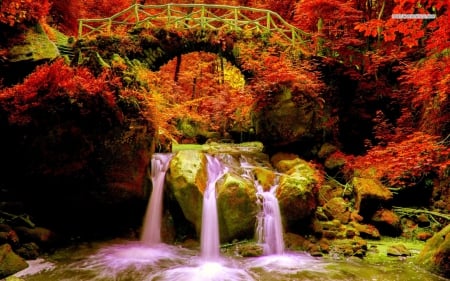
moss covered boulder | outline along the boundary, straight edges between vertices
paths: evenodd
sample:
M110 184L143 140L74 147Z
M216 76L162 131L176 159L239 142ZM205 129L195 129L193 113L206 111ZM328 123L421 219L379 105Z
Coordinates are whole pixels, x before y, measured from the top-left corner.
M234 173L226 173L218 183L217 188L217 204L219 220L220 234L221 242L230 241L234 239L251 238L254 232L255 225L258 208L256 201L256 194L253 182L249 181Z
M186 220L193 224L198 235L201 229L203 194L206 187L207 179L207 173L206 164L207 162L206 155L200 151L192 150L183 150L176 153L173 157L170 163L166 178L169 195L169 197L175 200L177 205L179 205Z
M446 277L450 277L450 225L447 226L427 241L424 247L418 256L416 260L417 264L418 264L433 272L440 274Z
M314 211L317 205L317 201L315 195L319 181L319 175L316 169L306 161L299 158L291 154L283 154L279 155L274 155L271 160L274 166L278 171L283 173L280 177L279 182L279 186L277 190L276 195L279 201L280 209L283 218L288 228L293 226L298 221L308 218Z
M13 274L22 270L28 267L28 265L26 261L21 257L15 253L14 252L9 244L2 244L4 245L0 245L0 278L3 278Z

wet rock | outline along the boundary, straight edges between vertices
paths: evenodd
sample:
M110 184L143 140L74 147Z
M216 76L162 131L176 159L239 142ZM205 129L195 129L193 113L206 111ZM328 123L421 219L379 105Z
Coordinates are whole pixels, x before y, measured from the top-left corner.
M316 118L315 109L318 105L311 99L306 99L300 104L292 100L292 93L290 89L286 89L276 94L272 103L264 105L261 109L254 113L254 118L255 132L258 138L265 142L277 145L284 145L296 142L304 139L308 139L316 133L316 128L322 127L318 124L319 120ZM301 96L301 93L296 94Z
M330 156L330 155L338 150L336 146L332 144L328 143L324 143L320 148L317 155L318 155L319 158L324 159L325 159Z
M433 233L425 231L421 231L416 234L416 239L423 241L425 241L429 239L433 236Z
M279 171L285 173L280 176L278 190L277 188L276 195L279 201L280 209L282 216L285 220L288 227L293 225L301 219L305 219L312 215L317 205L315 194L317 189L318 175L317 171L307 162L297 157L290 155L284 156L276 153L271 160L275 168Z
M246 244L242 244L237 247L237 252L240 256L245 257L258 257L263 255L263 246L259 244L255 243L244 243Z
M349 204L341 197L335 197L330 200L323 206L323 210L327 216L327 217L332 219L336 219L345 224L349 222L350 218Z
M388 247L387 251L387 255L390 256L410 256L411 254L411 253L404 244L396 244Z
M9 228L4 228L5 231L0 231L0 244L8 243L9 244L13 246L17 246L18 245L20 241L19 237L15 231L12 228L8 227Z
M255 189L252 182L232 173L226 173L223 177L217 184L217 206L220 229L220 238L222 242L230 241L234 239L251 238L253 234L256 221L256 215L259 210L257 203Z
M359 235L363 238L372 239L376 239L376 240L380 239L381 236L378 230L375 226L368 224L362 224L353 221L348 224L350 225L359 232Z
M362 257L366 255L367 249L367 242L359 237L355 237L352 239L339 239L331 241L330 250L330 255L337 257L342 256L353 256Z
M13 251L10 245L8 244L2 244L4 245L0 245L0 278L3 278L13 274L22 270L28 267L28 265L24 259L15 253Z
M371 220L373 223L381 233L381 234L391 236L399 236L402 232L402 227L400 218L397 214L390 210L385 209L381 209L376 211L374 215L372 216Z
M205 154L199 151L191 150L183 150L176 153L171 160L166 177L167 186L171 197L176 200L180 207L185 218L195 226L197 234L200 234L201 229L203 194L206 187L207 180L206 159Z
M351 182L354 188L355 196L355 208L363 217L370 216L378 209L380 205L385 203L393 198L393 193L378 181L373 179L354 177Z
M431 238L426 242L424 247L416 259L416 263L426 268L431 271L442 275L446 277L450 277L450 225L448 225L437 233Z
M270 189L275 183L276 176L274 171L267 168L261 167L257 167L253 169L253 173L258 181L258 183L262 186L264 191L269 191Z
M28 227L16 227L15 230L19 236L21 240L21 242L34 242L40 245L49 245L55 242L57 237L55 233L48 229L41 227L30 228Z
M330 183L325 183L327 184L324 184L319 187L318 200L319 205L323 206L327 202L333 198L338 197L342 197L344 190L341 185L334 184Z
M17 249L15 251L18 255L27 260L35 260L33 259L39 258L38 257L40 253L39 247L36 243L32 242L28 243L26 243L22 245Z
M286 249L301 251L306 251L312 247L313 243L304 237L300 235L293 233L288 232L283 235L283 236Z

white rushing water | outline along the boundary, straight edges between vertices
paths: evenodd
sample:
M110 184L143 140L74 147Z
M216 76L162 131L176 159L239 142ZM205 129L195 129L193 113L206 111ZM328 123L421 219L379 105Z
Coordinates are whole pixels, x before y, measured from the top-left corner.
M166 172L173 154L154 153L151 162L151 177L153 189L152 192L144 219L143 230L141 237L142 242L147 245L152 245L161 243L161 224L163 204L163 192Z
M278 187L278 183L274 183L268 191L265 191L262 185L255 178L255 176L252 172L253 167L243 156L241 159L241 167L244 168L245 173L243 176L252 180L255 186L258 203L261 209L257 216L256 235L259 243L263 245L263 251L264 255L282 255L284 251L283 229L281 217L278 200L275 195Z
M275 195L275 192L278 186L277 185L273 185L269 191L264 191L261 185L255 182L257 190L257 197L261 206L261 210L257 218L257 228L256 232L258 237L258 242L264 244L264 255L278 255L283 254L284 250L283 229L278 201Z
M218 158L207 154L207 166L208 176L207 185L203 197L202 223L200 244L201 242L201 257L206 260L217 260L220 256L220 243L216 196L216 181L225 173L225 169Z

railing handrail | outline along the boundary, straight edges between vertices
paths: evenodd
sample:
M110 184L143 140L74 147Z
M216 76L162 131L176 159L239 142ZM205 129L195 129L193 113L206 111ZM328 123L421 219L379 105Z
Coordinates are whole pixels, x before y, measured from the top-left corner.
M127 8L109 17L96 19L79 19L78 39L91 34L105 32L110 32L113 25L128 25L137 26L141 24L151 24L151 21L162 21L166 24L177 24L184 20L190 20L194 22L194 26L184 21L183 28L191 28L198 27L203 28L220 29L210 24L220 22L223 24L220 28L229 27L235 30L242 30L242 26L252 25L256 28L261 30L271 32L276 31L292 44L301 43L305 43L303 38L310 37L310 35L292 25L285 20L277 13L271 10L241 6L236 6L216 4L183 4L169 3L171 4L151 5L134 4ZM224 18L212 12L211 9L218 9L231 12L224 16L231 16L228 18ZM262 16L255 19L251 19L242 13L244 12L250 12L254 14L261 14ZM162 10L157 14L149 14L149 10ZM175 9L184 8L191 9L188 13L181 11ZM89 23L105 23L97 27L89 25ZM121 21L116 20L124 16L128 16ZM144 16L141 21L140 14L141 12ZM85 34L83 28L89 29ZM200 11L199 17L192 17L197 15ZM194 10L199 7L201 10ZM260 23L265 21L265 25ZM130 18L134 21L129 22Z

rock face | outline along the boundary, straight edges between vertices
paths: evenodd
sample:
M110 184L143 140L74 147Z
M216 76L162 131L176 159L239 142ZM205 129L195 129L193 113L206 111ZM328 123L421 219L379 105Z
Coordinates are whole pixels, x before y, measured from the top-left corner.
M256 136L265 142L277 145L285 145L311 138L318 132L314 131L320 126L316 120L315 109L320 106L313 101L305 101L299 104L294 101L292 95L291 90L284 90L275 97L273 102L267 105L261 110L255 113L254 121Z
M240 176L232 173L228 173L224 175L223 180L218 183L218 193L217 204L219 220L220 236L221 241L230 241L234 239L245 238L251 238L255 226L258 209L255 190L253 183L246 179L244 179Z
M295 223L310 216L314 211L317 205L317 201L315 195L318 182L318 175L316 170L307 162L291 154L275 154L271 160L274 166L279 172L283 173L280 177L279 182L279 186L277 190L276 195L279 201L280 209L282 215L288 228L293 227Z
M206 164L207 160L205 154L200 151L190 150L183 150L174 155L170 163L166 178L169 191L169 197L174 198L179 205L185 218L194 225L197 234L199 234L201 230L202 211L203 197L203 193L206 187L207 179L207 173Z
M166 178L169 193L169 197L174 199L171 204L178 204L185 219L193 225L198 237L201 233L202 219L203 193L206 187L207 179L207 163L205 154L201 151L187 150L181 150L175 154L170 163L169 169ZM224 175L216 184L217 208L221 241L224 242L240 238L250 238L253 233L258 208L256 202L256 193L252 182L243 178L233 170Z
M446 277L450 277L450 225L447 226L427 241L424 247L419 255L416 260L417 264L424 267L433 272L438 273Z
M394 194L379 182L373 179L354 177L352 180L352 184L354 188L355 196L355 208L362 216L371 215L378 209L379 205L388 201L392 199Z
M13 274L24 269L28 267L28 265L24 259L19 256L15 253L13 251L10 245L8 244L4 244L0 246L0 278L3 278Z
M15 45L9 50L9 62L20 62L32 60L33 61L50 60L54 59L60 55L58 50L55 44L48 38L47 34L43 31L42 27L38 24L33 28L28 29L24 35L24 39L21 44Z

